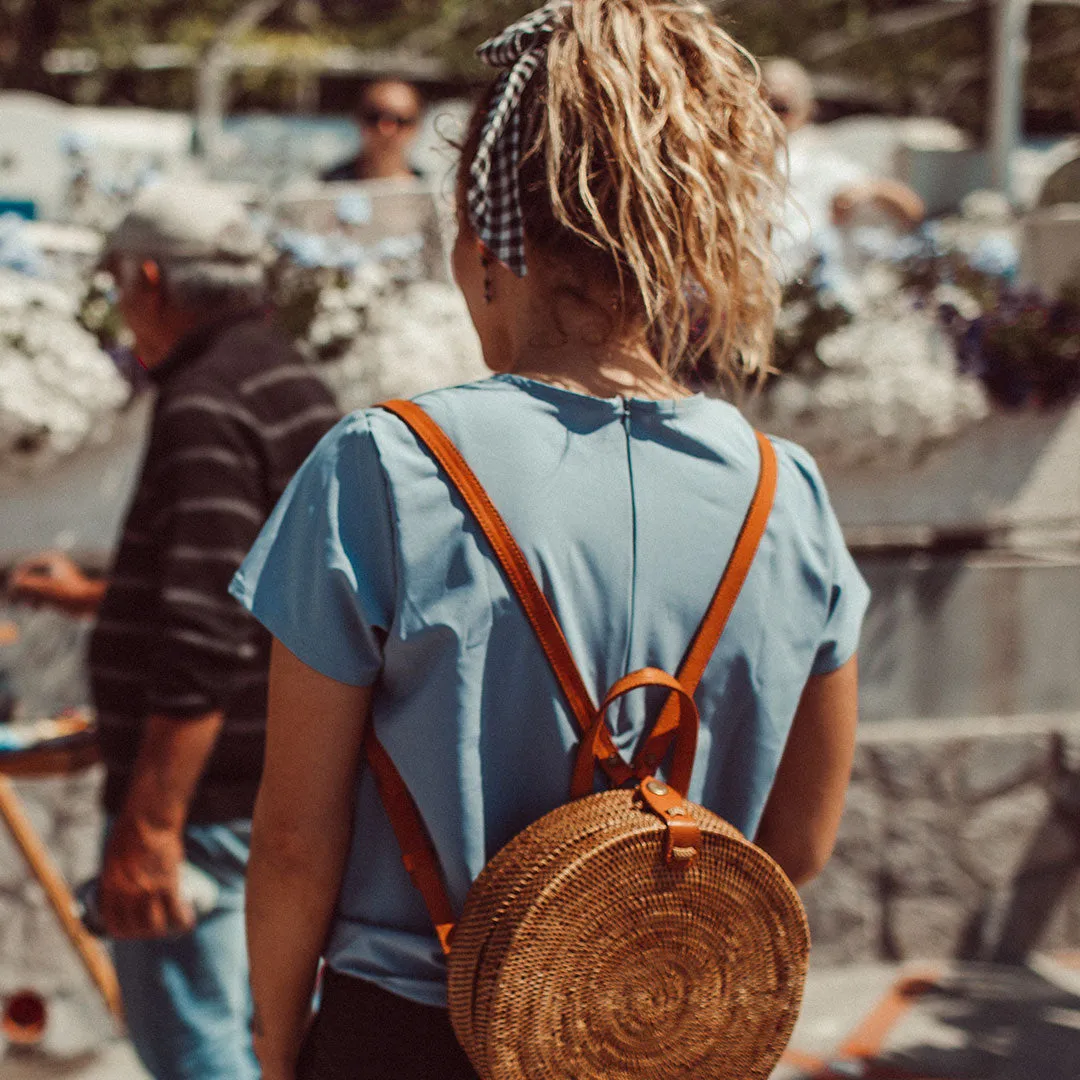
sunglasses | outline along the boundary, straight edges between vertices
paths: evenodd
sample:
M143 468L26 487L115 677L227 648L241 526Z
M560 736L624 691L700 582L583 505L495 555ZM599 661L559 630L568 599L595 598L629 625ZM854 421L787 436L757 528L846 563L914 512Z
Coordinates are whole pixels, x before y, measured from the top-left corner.
M374 109L368 109L360 112L359 117L360 122L364 127L377 128L386 125L393 125L399 130L406 130L415 127L419 121L417 116L404 116L390 111Z

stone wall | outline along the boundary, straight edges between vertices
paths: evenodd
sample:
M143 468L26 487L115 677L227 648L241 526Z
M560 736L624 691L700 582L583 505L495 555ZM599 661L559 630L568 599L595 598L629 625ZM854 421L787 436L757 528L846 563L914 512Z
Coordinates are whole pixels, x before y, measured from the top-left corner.
M962 720L941 718L865 723L861 729L853 778L835 856L818 880L804 890L819 965L886 959L962 957L992 959L1018 958L1029 948L1080 948L1080 713ZM5 832L0 829L0 996L22 985L88 1002L94 996L44 900ZM23 638L7 659L27 711L42 714L86 700L81 657L88 625L45 612L7 611L0 605L0 618L17 617ZM95 872L100 844L99 773L93 770L79 777L18 782L17 789L31 818L69 881L79 882Z
M865 725L860 733L854 775L834 857L820 877L803 890L814 938L815 962L824 965L866 960L958 957L1002 961L1022 958L1029 950L1080 947L1080 715L899 721Z

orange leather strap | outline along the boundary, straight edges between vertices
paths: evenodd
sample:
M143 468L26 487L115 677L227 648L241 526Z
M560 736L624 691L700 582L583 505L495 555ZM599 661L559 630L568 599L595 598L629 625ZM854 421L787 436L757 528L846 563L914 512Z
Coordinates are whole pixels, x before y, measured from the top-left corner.
M469 508L486 537L510 584L523 607L582 732L589 728L595 712L593 700L581 676L557 619L514 538L484 489L456 447L437 424L413 402L392 400L380 406L402 419L440 465ZM632 772L617 751L607 729L601 735L600 762L612 783L617 786L632 778Z
M423 820L404 781L392 760L374 734L373 728L369 723L365 743L365 752L382 802L400 848L404 865L423 899L434 924L443 952L449 953L455 919L451 903L444 884L438 858Z
M579 751L583 779L575 778L575 785L591 790L593 763L598 762L616 787L631 779L645 779L652 770L651 760L661 761L679 734L672 774L683 785L675 789L684 794L690 780L699 719L692 697L747 574L770 511L776 482L775 456L767 439L758 434L762 455L762 477L723 579L676 678L653 668L630 674L614 686L600 709L595 708L555 616L510 531L456 447L431 418L412 402L390 401L381 406L403 420L437 460L477 520L524 609L582 731L587 753ZM437 856L423 819L394 763L369 726L365 742L366 755L409 874L425 902L444 952L449 952L455 920ZM616 750L604 720L607 707L622 694L646 684L664 686L673 691L654 730L632 766L626 764ZM680 850L669 828L668 852ZM671 807L651 807L663 817Z
M760 432L755 432L761 460L758 484L735 545L717 589L677 674L678 681L690 694L694 694L718 643L748 574L765 531L775 497L778 469L775 451L769 439ZM665 758L679 726L679 701L672 696L665 705L648 738L635 757L631 767L639 779L653 772ZM672 785L686 794L673 780Z
M665 859L669 862L691 863L698 855L701 844L700 829L691 817L683 796L674 788L653 777L648 777L640 783L637 793L643 804L664 822L666 828L664 844Z

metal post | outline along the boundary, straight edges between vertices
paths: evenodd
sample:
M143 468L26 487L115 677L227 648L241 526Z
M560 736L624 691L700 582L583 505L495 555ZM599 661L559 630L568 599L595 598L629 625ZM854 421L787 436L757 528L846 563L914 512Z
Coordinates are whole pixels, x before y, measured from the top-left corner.
M220 152L223 121L227 109L229 79L235 63L235 52L233 46L283 4L285 0L247 0L237 12L226 21L209 46L197 73L196 92L196 130L202 152L211 167L216 163Z
M994 43L994 57L991 77L990 157L992 184L1012 201L1014 195L1011 158L1022 137L1023 89L1024 71L1028 55L1027 23L1032 0L996 0Z
M226 44L216 43L210 47L197 71L195 120L199 152L212 171L220 155L224 117L226 109L229 79L232 71L232 49Z

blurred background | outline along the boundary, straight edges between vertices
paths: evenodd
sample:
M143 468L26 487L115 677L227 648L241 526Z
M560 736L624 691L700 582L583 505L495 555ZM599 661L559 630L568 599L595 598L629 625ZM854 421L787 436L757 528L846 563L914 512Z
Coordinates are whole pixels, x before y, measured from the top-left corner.
M790 188L776 255L784 296L769 383L739 402L762 428L801 441L817 456L850 545L875 593L861 649L863 735L837 857L806 894L819 966L888 965L919 959L1018 962L1037 950L1080 949L1080 1L1061 0L733 0L711 4L722 22L755 56L797 61L775 69L764 89L789 129ZM104 237L139 191L164 179L203 178L230 186L266 232L275 313L346 409L483 375L476 339L447 271L454 144L485 77L473 48L536 3L521 0L0 0L0 569L43 547L67 549L89 567L107 567L139 456L151 399L98 259ZM85 702L84 623L0 605L0 732ZM0 833L0 996L28 984L56 1002L86 990L19 859ZM96 777L21 784L36 825L73 881L89 875L97 857ZM401 181L365 180L362 104L374 83L407 81L424 102L418 126L402 141L413 176ZM920 1076L1075 1076L1080 999L1049 996L1073 1026L1049 1040L1072 1066L1004 1066L1017 1042L1008 1017L980 1015L956 1039L982 1040L978 1067L962 1056ZM76 1025L51 1051L69 1055L93 1045L97 1028ZM816 1038L824 1046L848 1020L824 1009ZM1055 1023L1034 1004L1024 1020L1045 1034ZM690 376L705 393L725 393L705 369Z
M5 88L37 90L76 104L192 110L197 98L197 72L204 50L227 34L242 52L232 91L237 112L348 113L357 81L394 57L442 94L480 75L471 53L477 42L531 7L529 0L492 0L470 3L453 0L289 0L245 3L232 0L142 0L138 4L116 0L3 0L4 28L0 42L0 77ZM993 81L996 5L992 0L731 0L710 4L754 54L794 56L815 72L824 120L857 112L935 116L953 121L977 139L985 134ZM1075 130L1080 86L1080 13L1071 2L1034 3L1025 18L1030 53L1023 80L1025 127L1034 137Z
M270 143L295 166L333 156L333 137L349 140L348 118L362 82L380 74L406 75L421 84L430 100L439 101L465 93L483 75L472 54L475 43L531 6L530 1L391 0L198 0L194 4L172 0L2 0L0 35L0 87L38 92L71 105L160 110L209 124L221 110L231 129L266 152ZM976 147L993 143L1003 120L1015 125L1015 135L1038 147L1076 130L1080 120L1080 8L1070 0L932 0L799 0L732 0L711 4L736 37L758 56L792 56L813 73L821 123L849 116L936 118L956 126L957 137Z

